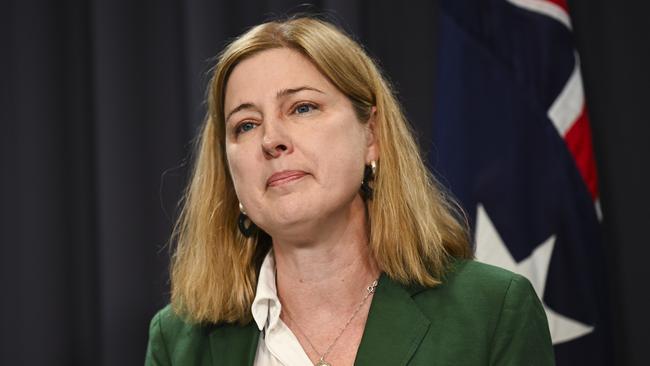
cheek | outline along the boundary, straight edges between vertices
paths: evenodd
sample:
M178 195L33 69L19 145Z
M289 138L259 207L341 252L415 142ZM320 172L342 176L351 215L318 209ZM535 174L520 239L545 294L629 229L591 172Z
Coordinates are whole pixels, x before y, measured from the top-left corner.
M324 141L336 141L336 143L328 144L320 151L327 151L318 157L319 164L325 171L322 172L326 180L325 184L330 187L339 187L344 189L349 186L352 191L360 186L363 175L364 158L365 154L364 145L351 130L348 134L337 134L329 137Z
M255 172L260 170L255 168L255 160L249 158L251 155L241 146L226 148L226 154L228 166L235 190L237 196L242 203L246 206L251 197L253 190L255 179Z
M229 171L233 181L236 191L239 184L241 172L241 167L240 160L237 153L237 149L235 148L226 147L226 159Z

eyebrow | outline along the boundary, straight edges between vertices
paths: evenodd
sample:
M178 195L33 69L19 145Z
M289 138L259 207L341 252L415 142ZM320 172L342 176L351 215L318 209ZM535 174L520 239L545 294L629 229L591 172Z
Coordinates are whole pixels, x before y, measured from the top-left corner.
M298 93L298 92L308 90L317 92L322 94L326 94L324 92L318 89L312 87L304 86L295 88L283 89L277 92L276 99L279 99L286 96ZM257 107L252 103L242 103L228 113L225 120L228 121L232 115L240 111L248 109L254 109Z
M227 122L233 114L238 112L242 110L249 109L254 109L255 107L255 105L251 103L244 103L242 104L241 104L228 113L225 120Z
M306 86L302 86L300 87L280 90L276 95L276 99L297 93L301 91L308 90L317 92L322 94L326 94L324 92L318 89L311 87Z

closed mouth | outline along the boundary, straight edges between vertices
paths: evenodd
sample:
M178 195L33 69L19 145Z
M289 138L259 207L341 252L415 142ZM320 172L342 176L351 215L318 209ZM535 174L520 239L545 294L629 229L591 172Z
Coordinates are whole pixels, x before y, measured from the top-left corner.
M278 186L300 179L306 175L307 173L303 171L293 170L289 171L284 171L276 173L269 177L267 181L267 187L271 187Z

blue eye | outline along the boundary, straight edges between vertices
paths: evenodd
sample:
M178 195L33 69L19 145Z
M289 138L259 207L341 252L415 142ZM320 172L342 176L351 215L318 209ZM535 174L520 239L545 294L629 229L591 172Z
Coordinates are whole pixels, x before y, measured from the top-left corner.
M236 132L238 134L245 132L247 132L255 128L256 126L257 125L251 122L244 122L237 127Z
M318 108L315 105L307 103L303 103L303 104L298 105L294 110L295 113L300 114L308 113Z

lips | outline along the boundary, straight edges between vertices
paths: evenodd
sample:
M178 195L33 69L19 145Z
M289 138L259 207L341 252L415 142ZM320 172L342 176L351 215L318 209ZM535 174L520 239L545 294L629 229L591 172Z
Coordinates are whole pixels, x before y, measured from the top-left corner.
M278 186L300 179L306 175L307 173L303 171L295 170L288 170L286 171L282 171L274 174L269 177L267 181L267 187L271 187Z

